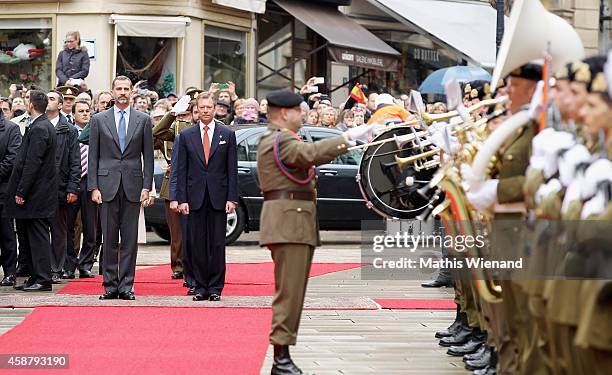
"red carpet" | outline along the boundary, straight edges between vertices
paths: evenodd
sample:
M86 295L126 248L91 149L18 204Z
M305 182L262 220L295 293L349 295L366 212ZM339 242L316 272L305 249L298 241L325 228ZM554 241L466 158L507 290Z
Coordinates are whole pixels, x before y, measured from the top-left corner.
M374 299L374 301L380 305L384 309L416 310L456 310L456 305L452 299L433 299L429 300L421 299Z
M19 325L0 337L0 354L69 354L69 369L47 370L0 370L0 373L25 374L72 374L76 373L89 374L179 374L252 375L259 374L268 346L268 334L271 318L271 309L235 309L119 307L39 307Z
M228 263L227 266L225 287L222 295L229 296L272 296L274 292L274 285L273 262L264 263ZM161 265L136 271L134 290L136 295L151 296L184 296L187 290L182 286L183 280L174 280L170 278L171 271L169 265ZM58 294L81 294L90 295L103 293L102 276L91 279L78 279L70 281ZM310 277L361 267L361 263L313 263L311 270Z

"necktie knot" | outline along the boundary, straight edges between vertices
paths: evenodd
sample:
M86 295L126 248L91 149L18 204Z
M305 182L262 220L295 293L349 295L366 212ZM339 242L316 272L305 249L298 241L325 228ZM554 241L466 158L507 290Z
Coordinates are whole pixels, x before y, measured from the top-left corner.
M204 126L204 131L207 132L208 132L209 128L209 126L207 125Z

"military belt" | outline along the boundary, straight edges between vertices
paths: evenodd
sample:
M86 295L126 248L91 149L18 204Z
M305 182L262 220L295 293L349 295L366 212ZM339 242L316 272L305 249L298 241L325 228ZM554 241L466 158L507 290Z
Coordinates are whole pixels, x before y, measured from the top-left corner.
M264 193L264 201L275 200L293 200L314 201L315 199L315 193L307 191L288 191L278 190L276 191L270 191Z

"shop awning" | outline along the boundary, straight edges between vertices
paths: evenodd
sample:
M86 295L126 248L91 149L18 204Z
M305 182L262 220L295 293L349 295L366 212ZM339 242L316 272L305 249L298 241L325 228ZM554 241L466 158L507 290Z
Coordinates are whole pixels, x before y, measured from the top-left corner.
M436 0L367 0L367 1L401 22L432 37L440 44L458 52L471 63L485 67L494 67L496 59L496 10L487 3L479 2L467 2Z
M389 71L397 71L400 53L395 50L362 26L342 13L334 7L300 1L280 0L274 0L278 5L328 41L328 48L331 58L339 63L366 68Z
M241 10L262 14L265 13L266 7L266 0L212 0L213 3L216 4Z
M176 38L181 38L185 36L185 27L191 23L190 17L178 17L121 15L113 14L109 16L109 23L116 25L118 36L145 37Z

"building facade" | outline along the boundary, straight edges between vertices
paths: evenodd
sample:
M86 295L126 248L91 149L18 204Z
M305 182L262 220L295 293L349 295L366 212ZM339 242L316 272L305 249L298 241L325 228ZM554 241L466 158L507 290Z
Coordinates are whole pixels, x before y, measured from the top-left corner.
M18 57L0 53L0 89L3 93L11 83L36 84L48 90L56 84L55 68L57 55L63 47L66 32L79 30L83 46L87 47L91 63L89 76L86 81L93 91L107 89L116 74L126 74L134 80L146 79L150 87L162 92L181 92L187 87L207 88L211 82L235 82L240 95L254 95L255 29L255 14L265 10L265 0L179 0L171 2L156 0L146 1L127 0L19 1L3 1L0 19L0 51L26 51Z

